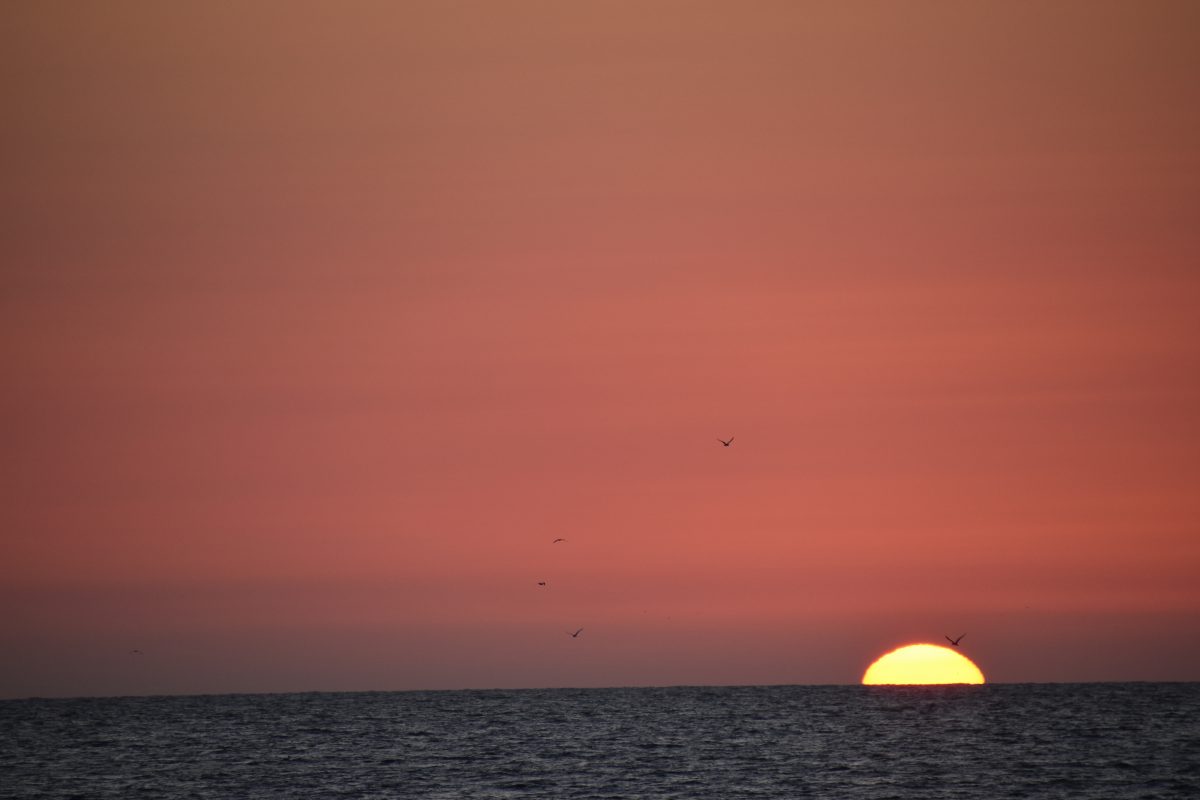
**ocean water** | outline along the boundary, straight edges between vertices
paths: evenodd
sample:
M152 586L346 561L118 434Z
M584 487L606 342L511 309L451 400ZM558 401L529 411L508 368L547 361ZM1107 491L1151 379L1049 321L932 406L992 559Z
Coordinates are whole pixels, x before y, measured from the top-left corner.
M330 693L0 701L0 798L839 798L1200 798L1200 683L1168 684L997 685L946 687L697 687L557 690Z

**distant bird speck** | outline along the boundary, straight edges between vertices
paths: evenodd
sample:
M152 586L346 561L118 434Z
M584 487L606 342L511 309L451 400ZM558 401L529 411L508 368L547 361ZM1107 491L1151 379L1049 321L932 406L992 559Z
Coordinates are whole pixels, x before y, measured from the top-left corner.
M944 637L954 646L959 646L959 643L965 635L964 633L955 639L951 639L948 635Z
M131 654L140 655L143 653L140 649L132 649L134 650L130 650Z
M725 447L729 447L734 439L731 435L730 439L726 440L722 439L718 439Z
M546 581L538 581L536 585L543 587L547 586Z
M564 538L559 537L561 538L558 538L554 539L552 543L566 542L567 540Z
M578 629L574 632L567 632L567 634L573 638L577 638L582 631L583 629L581 628L579 629Z

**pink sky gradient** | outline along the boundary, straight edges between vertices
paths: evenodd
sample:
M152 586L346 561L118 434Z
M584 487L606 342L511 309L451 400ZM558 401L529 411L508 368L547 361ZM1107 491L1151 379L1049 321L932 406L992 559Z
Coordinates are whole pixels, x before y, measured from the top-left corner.
M991 681L1200 680L1200 4L1188 3L143 3L15 5L0 12L0 79L6 100L0 214L0 436L0 696L709 683L855 683L873 658L901 644L968 632L962 647Z

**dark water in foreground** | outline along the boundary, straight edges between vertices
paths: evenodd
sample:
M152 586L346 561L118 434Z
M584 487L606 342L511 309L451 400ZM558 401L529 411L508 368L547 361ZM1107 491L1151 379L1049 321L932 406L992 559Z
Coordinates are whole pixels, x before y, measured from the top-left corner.
M0 797L164 798L1200 798L1200 684L1050 684L963 687L726 687L261 695L0 701Z

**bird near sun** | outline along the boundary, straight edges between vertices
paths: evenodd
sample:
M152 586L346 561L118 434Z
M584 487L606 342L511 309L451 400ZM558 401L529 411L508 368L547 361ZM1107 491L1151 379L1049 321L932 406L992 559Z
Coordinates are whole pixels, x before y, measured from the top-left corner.
M949 647L924 643L918 643L900 647L881 656L868 667L862 679L863 685L930 685L953 684L984 684L985 680L982 671L967 657Z
M945 636L946 640L950 642L951 645L956 647L959 646L960 641L964 638L966 634L961 634L956 638L952 638L947 635Z

